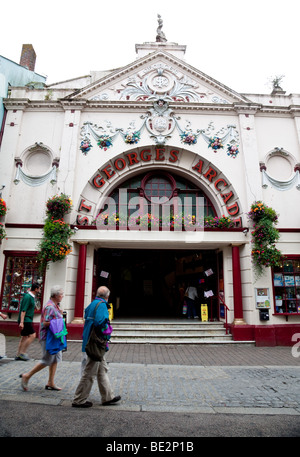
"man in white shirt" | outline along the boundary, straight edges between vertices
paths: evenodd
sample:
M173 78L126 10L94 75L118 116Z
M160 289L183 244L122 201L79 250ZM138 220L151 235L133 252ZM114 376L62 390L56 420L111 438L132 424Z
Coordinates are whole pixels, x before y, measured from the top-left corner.
M185 297L187 304L187 310L188 318L198 318L196 311L195 305L195 301L198 296L196 287L192 286L188 286L188 287L185 293Z

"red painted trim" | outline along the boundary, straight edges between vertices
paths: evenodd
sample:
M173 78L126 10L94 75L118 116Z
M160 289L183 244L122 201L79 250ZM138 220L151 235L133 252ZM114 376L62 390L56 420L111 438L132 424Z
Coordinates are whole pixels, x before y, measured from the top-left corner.
M79 253L77 275L76 293L75 300L75 309L74 318L83 318L84 310L84 305L85 283L86 266L86 262L87 244L80 244Z
M45 224L29 224L11 223L7 223L4 225L8 228L16 228L23 229L21 228L38 229L43 229L44 225Z
M18 228L23 229L21 228L38 229L43 229L44 225L45 224L37 224L9 223L5 223L6 228ZM232 228L225 228L221 229L211 228L205 228L204 231L220 231L225 232L223 231L234 232L241 232L246 228L244 227L234 227ZM95 230L97 229L96 225L79 225L75 224L70 226L72 228L76 227L80 230ZM278 228L279 232L286 233L300 233L300 228Z
M239 246L232 246L232 262L233 284L234 306L234 319L243 319L243 314L242 291L241 276L240 263L240 259Z

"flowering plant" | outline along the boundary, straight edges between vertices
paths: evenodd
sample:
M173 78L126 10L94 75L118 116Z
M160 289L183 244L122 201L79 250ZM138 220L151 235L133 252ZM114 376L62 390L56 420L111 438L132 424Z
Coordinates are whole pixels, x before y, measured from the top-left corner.
M255 222L261 221L262 219L271 221L272 222L276 224L278 221L278 215L277 215L275 210L267 206L260 201L256 201L258 202L254 202L251 206L250 212L248 214L248 218Z
M219 149L224 147L220 138L215 136L215 137L210 138L208 147L211 147L214 151L215 152Z
M107 135L102 135L99 137L99 141L97 143L100 148L105 150L105 151L110 147L112 146L112 138Z
M218 217L206 216L204 222L204 227L209 228L231 228L235 227L235 224L233 220L228 217L224 215L220 216L222 217Z
M85 139L83 140L82 140L80 145L80 149L84 155L87 155L88 151L93 147L89 139Z
M71 252L71 248L70 244L61 242L55 242L50 239L44 239L40 245L40 250L38 254L38 260L41 267L45 268L50 261L54 262L62 260Z
M1 222L0 225L0 241L6 237L6 232L4 228L4 226Z
M5 216L5 215L7 211L6 202L1 198L0 199L0 216Z
M43 237L38 247L38 252L37 257L40 270L43 270L48 267L49 262L54 262L62 260L71 252L71 246L68 242L69 237L74 233L69 224L63 220L63 216L71 211L72 205L72 201L65 193L60 195L57 195L49 199L46 204L46 208L47 218L46 218L43 230Z
M251 209L247 217L252 221L254 230L251 232L252 236L252 252L251 250L252 259L257 276L261 276L263 272L263 267L272 267L280 265L283 258L282 252L278 250L275 245L279 238L279 232L274 226L278 221L278 216L275 210L267 206L260 201L256 201L251 205Z
M69 197L62 193L63 194L53 196L49 199L48 200L46 204L46 211L47 215L56 219L59 219L70 212L72 208L72 201Z
M235 158L239 152L238 147L234 145L228 145L227 150L227 155L233 158Z
M140 139L140 132L137 131L132 133L127 133L124 138L125 143L130 144L137 144Z
M190 145L192 144L196 144L197 142L197 136L195 134L187 132L182 132L184 133L180 134L181 140L182 143Z

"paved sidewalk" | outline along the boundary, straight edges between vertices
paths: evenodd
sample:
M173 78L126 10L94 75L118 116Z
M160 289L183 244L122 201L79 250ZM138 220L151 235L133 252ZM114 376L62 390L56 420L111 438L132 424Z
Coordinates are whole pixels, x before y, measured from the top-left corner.
M291 348L282 347L268 348L257 348L253 346L235 345L218 346L186 345L177 346L151 345L112 344L107 356L110 369L110 377L115 393L122 396L121 403L107 407L122 411L148 411L202 413L218 414L223 413L252 414L280 414L300 416L300 358L292 355ZM29 350L29 356L33 358L29 362L15 361L14 357L19 338L8 337L6 343L6 354L8 358L0 361L0 399L22 402L65 406L70 407L80 374L81 344L74 342L68 343L68 351L63 354L64 361L57 367L56 384L63 388L61 392L46 391L44 387L47 381L48 373L46 369L38 373L30 380L28 392L22 392L19 375L33 367L40 356L39 342L35 341ZM96 382L90 396L96 408L102 408Z
M291 366L300 366L300 350L298 349L298 357L293 356L291 347L257 347L251 344L230 344L218 345L206 344L194 345L184 344L180 345L160 344L123 344L111 343L106 358L110 363L123 363L181 365L222 366L254 366L258 365ZM81 362L81 342L68 341L68 349L63 355L63 361L77 362ZM6 356L10 358L14 358L16 354L19 342L19 338L15 337L6 337ZM41 353L41 347L37 338L29 349L29 357L35 360L39 360Z

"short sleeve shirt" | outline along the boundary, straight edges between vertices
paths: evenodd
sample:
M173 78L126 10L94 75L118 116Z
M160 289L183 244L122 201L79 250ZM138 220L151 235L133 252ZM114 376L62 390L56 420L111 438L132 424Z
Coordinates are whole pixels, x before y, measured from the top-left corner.
M57 319L62 317L62 314L60 310L56 307L55 303L50 300L49 300L44 308L43 308L41 316L40 333L40 337L39 335L40 340L46 340L47 335L48 327L45 327L44 322L49 322L53 319Z
M19 322L20 320L21 311L26 313L25 315L24 322L31 322L33 321L35 305L35 299L33 295L29 292L24 295L20 305Z

